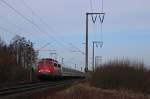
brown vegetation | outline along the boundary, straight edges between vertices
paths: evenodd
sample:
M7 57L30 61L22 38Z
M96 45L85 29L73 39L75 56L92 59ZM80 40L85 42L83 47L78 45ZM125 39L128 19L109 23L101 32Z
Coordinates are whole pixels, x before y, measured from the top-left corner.
M125 91L109 90L105 90L100 88L92 87L87 84L79 84L77 85L76 85L64 91L59 92L54 95L47 98L42 98L45 99L150 99L150 96L149 95L145 95L140 93L137 94L129 91Z
M132 62L127 60L123 61L117 61L119 60L115 61L112 61L110 62L100 66L101 67L96 68L95 72L93 72L91 73L91 77L89 80L89 84L79 84L72 87L68 89L57 93L45 99L150 99L150 94L149 96L150 90L150 70L144 67L144 64L140 62Z
M127 60L125 61L113 61L103 65L97 68L92 74L92 76L90 80L91 85L93 85L100 88L109 89L127 89L132 90L138 92L150 93L150 70L149 70L145 68L143 63L137 62L132 62Z
M5 44L0 38L0 88L2 83L13 83L22 81L26 81L29 80L29 71L30 71L33 64L35 63L36 57L37 56L34 50L31 42L26 40L24 37L17 36L13 38L13 39L9 45Z

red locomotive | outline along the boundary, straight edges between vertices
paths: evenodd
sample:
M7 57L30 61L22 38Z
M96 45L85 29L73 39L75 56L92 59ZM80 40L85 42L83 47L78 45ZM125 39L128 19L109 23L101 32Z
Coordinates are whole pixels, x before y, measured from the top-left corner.
M64 67L62 67L62 65L58 63L59 62L55 60L50 58L44 58L46 59L42 59L38 62L37 67L37 76L40 78L46 78L44 77L48 78L52 78L65 77L84 77L84 73L76 70L71 69Z

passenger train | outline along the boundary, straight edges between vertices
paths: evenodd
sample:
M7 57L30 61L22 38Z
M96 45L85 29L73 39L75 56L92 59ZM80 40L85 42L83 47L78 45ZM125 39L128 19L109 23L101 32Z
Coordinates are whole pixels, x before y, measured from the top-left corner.
M84 77L84 73L80 71L75 70L64 67L60 64L59 63L58 61L50 58L46 58L42 59L38 62L36 67L37 69L37 76L40 78L67 78L71 77L69 78L74 77Z

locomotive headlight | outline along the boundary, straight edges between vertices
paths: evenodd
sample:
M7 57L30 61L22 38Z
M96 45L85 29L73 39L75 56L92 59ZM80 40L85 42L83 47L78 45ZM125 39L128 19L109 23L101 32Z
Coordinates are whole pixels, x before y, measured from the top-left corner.
M44 72L49 72L50 74L51 70L49 69L43 69L38 71L39 73Z
M40 72L41 72L41 70L37 71Z
M51 72L48 68L46 71L47 72Z

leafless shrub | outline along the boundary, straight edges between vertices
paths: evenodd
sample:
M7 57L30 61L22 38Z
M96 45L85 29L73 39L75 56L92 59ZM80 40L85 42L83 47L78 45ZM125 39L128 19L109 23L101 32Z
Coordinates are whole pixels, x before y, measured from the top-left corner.
M109 89L129 89L140 92L144 92L145 93L150 92L150 78L149 80L150 74L150 70L149 70L145 68L143 63L139 62L132 62L128 60L122 61L117 60L115 61L111 61L105 64L100 66L101 67L96 68L95 72L91 72L92 76L90 80L91 84L97 87Z

